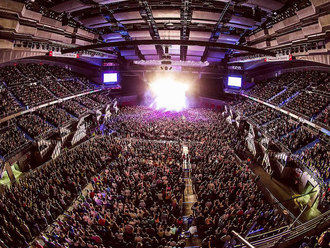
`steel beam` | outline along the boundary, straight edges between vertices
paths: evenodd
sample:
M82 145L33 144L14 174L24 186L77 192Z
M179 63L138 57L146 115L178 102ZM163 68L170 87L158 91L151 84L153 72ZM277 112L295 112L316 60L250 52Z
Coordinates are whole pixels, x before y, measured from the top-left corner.
M231 4L232 0L229 0L226 4L224 8L223 8L220 16L212 32L211 36L209 40L211 42L215 42L218 40L219 36L219 32L221 31L222 23L224 17L227 11ZM203 61L207 60L207 58L209 50L207 46L206 49L205 49L201 60Z
M175 45L198 46L211 47L236 50L245 51L255 54L261 54L269 56L276 56L275 53L267 50L250 47L230 44L224 43L220 43L207 41L185 40L131 40L127 41L112 42L81 46L74 48L63 49L61 54L83 51L91 49L95 49L107 47L123 47L139 45Z

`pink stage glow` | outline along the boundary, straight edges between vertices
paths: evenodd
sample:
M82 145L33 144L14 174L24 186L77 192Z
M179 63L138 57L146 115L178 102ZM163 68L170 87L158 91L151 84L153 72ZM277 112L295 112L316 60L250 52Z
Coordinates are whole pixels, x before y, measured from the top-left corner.
M186 92L188 89L188 85L180 82L178 82L171 78L162 78L155 81L150 84L150 89L154 96L154 102L150 106L157 109L162 109L168 111L180 111L186 108Z

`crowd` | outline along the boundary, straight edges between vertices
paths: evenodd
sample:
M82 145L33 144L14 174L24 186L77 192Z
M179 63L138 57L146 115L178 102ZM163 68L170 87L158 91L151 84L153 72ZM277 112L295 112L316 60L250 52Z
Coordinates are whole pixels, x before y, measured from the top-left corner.
M243 101L236 103L232 107L232 108L236 114L237 113L244 117L248 117L258 113L267 109L265 105L261 104L258 103L250 100L245 100L247 101Z
M296 131L290 133L281 139L281 142L287 147L292 151L290 152L295 152L312 142L316 140L317 136L317 135L312 132L311 132L308 130L303 126Z
M256 179L246 163L237 162L235 153L246 153L244 137L234 126L229 125L219 113L203 109L188 109L178 113L157 111L142 107L124 107L103 126L107 132L114 132L113 137L99 137L61 155L39 169L31 172L0 196L0 241L10 247L24 247L48 227L42 238L45 247L163 247L183 247L180 237L184 232L182 201L184 189L181 166L183 160L181 150L183 142L188 143L193 173L193 181L199 202L193 206L196 226L204 247L234 246L238 241L231 234L232 229L246 236L250 232L265 232L278 227L289 224L289 218L272 205L268 204L262 193L258 189ZM22 104L31 107L53 99L91 90L94 86L86 79L69 70L57 66L26 64L9 69L5 67L0 68L0 78ZM23 132L36 139L56 127L62 127L85 114L89 110L96 110L109 101L104 93L95 93L89 96L84 96L37 110L35 114L26 114L16 120L16 125L4 126L0 132L0 156L5 155L28 142ZM305 72L301 75L297 73L288 73L255 87L249 94L268 100L280 92L285 91L270 102L278 105L297 92L302 91L286 104L287 107L310 117L317 115L316 119L327 122L327 111L321 112L329 105L326 97L304 91L307 87L325 79L319 72ZM298 123L293 122L278 112L254 101L247 100L233 106L234 111L263 127L273 136L294 152L316 140L318 136ZM321 142L299 154L299 159L311 168L315 168L325 180L329 179L328 165L329 161L328 147ZM0 105L4 112L13 112L21 107L5 89L0 92L4 100ZM89 189L75 201L82 190L90 181ZM67 210L63 218L57 218Z
M258 125L264 125L281 117L282 116L280 112L275 110L271 108L267 108L267 109L263 111L258 114L257 114L250 118Z
M88 95L88 97L95 101L100 103L103 104L107 104L109 103L109 99L113 98L112 97L108 95L110 94L107 92L102 91L94 93Z
M282 117L270 123L269 123L265 126L266 130L266 132L272 135L275 139L279 140L284 136L290 133L295 130L299 127L299 123L296 122L287 117L283 116Z
M0 240L9 247L27 247L29 242L56 219L72 202L86 185L90 178L98 173L103 168L105 163L101 158L105 156L110 159L114 157L118 150L118 146L110 140L104 139L95 139L77 147L73 150L68 151L56 159L29 173L22 178L18 184L14 184L11 188L6 188L4 193L0 194Z
M56 127L62 127L68 124L72 121L76 119L75 118L63 109L56 105L52 105L46 108L42 108L37 110L36 113L41 116L44 120L48 121L48 122Z
M23 77L21 73L17 70L16 66L2 66L4 67L0 67L0 81L3 82L8 86L13 86L13 85L29 83L32 81L27 78Z
M330 124L329 114L330 108L330 104L322 113L315 118L319 123L325 126L328 126L329 128Z
M235 157L231 154L229 146L222 147L213 146L210 142L209 147L202 146L195 157L192 161L196 164L195 176L196 190L199 199L198 203L195 207L196 222L200 236L203 241L202 247L233 247L237 242L231 232L235 231L244 236L250 233L266 232L272 229L289 224L290 220L279 210L272 205L268 204L266 200L258 189L254 177L247 166L242 165L237 162ZM201 156L205 150L209 151L203 156ZM213 151L209 149L210 147L214 147Z
M0 88L0 100L1 98L0 105L0 117L3 117L4 115L8 115L19 112L22 108L17 101L15 101L14 97L10 94L6 88Z
M18 148L19 148L25 144L28 143L28 140L25 136L23 132L16 127L16 125L12 124L7 127L2 128L0 131L0 155L3 157L9 154Z
M72 95L72 93L66 88L58 82L53 79L54 80L50 80L47 79L43 80L42 79L42 84L54 94L58 97L61 98L63 98Z
M193 206L194 220L203 247L230 247L238 242L230 232L234 230L243 235L265 232L289 224L290 219L273 205L268 204L257 185L257 178L250 170L247 162L238 162L235 154L247 152L244 136L234 125L230 125L220 113L203 109L188 109L178 113L157 111L137 106L123 108L105 124L105 130L113 135L99 137L68 152L28 175L16 185L6 191L4 196L0 196L0 240L12 247L23 247L36 236L42 239L43 247L91 247L95 248L114 247L184 247L185 243L181 241L182 234L186 231L182 206L184 187L182 179L182 144L188 144L192 173L192 181L199 201ZM310 142L307 130L281 117L264 126L281 137L280 131L275 128L281 124L287 131L300 127L297 131L283 138L283 143L287 142L288 146L294 150L299 149L301 145ZM260 125L277 116L258 105L247 101L248 107L240 103L243 113L260 117ZM54 106L46 111L39 109L38 114L54 125L59 126L64 118L60 113L62 109ZM303 153L304 159L320 156L319 161L325 160L323 148L316 146L310 151L310 155ZM89 182L90 184L80 197L75 199ZM268 117L261 117L258 113L263 110ZM3 203L4 199L10 199L8 204ZM65 212L61 219L56 218ZM323 164L323 171L327 167Z
M320 113L328 106L329 102L329 98L315 93L309 92L303 92L297 96L287 103L286 107L306 116L308 120L309 119Z
M291 72L282 74L277 77L265 81L257 82L255 86L247 93L250 95L271 103L277 106L283 106L289 110L293 110L309 119L313 117L322 116L317 120L324 124L328 125L328 121L321 118L327 114L326 108L329 104L329 97L323 94L327 94L326 90L329 85L329 73L318 71L303 71L301 72Z
M218 133L215 131L221 128L211 124L215 120L221 117L216 114L211 115L209 111L201 109L197 111L193 109L188 109L179 113L171 112L165 112L152 110L144 107L136 106L138 107L125 107L121 109L119 113L109 124L108 128L126 137L127 136L146 139L155 140L159 139L164 140L182 140L198 142L218 137Z
M66 111L72 115L73 115L78 118L82 116L87 113L88 109L75 100L73 99L65 101L60 104L62 108L66 110Z
M297 75L293 73L284 73L277 77L272 79L263 81L256 83L255 87L250 91L249 90L249 95L259 98L265 101L269 101L268 100L282 91L288 87L286 86L295 80Z
M75 94L85 92L91 90L91 87L87 86L89 85L83 84L78 78L74 78L72 79L63 80L59 83L62 85L70 91Z
M79 103L80 103L88 108L92 110L95 110L101 107L101 104L93 100L87 96L82 96L78 98Z
M316 123L326 128L330 125L328 116L329 108L329 98L327 90L329 86L329 73L320 71L303 71L299 72L292 72L283 74L275 78L265 81L257 83L255 87L246 94L262 99L296 114L306 119ZM329 155L327 152L326 138L321 134L314 130L307 129L300 124L283 115L279 115L275 110L265 110L256 103L252 103L248 100L239 103L231 107L235 112L240 113L254 122L259 125L264 125L264 130L294 153L304 147L303 163L323 179L327 181L329 173L326 168L328 165ZM324 140L317 145L312 147L311 143L319 139ZM298 163L302 162L300 157Z
M325 94L329 95L330 89L330 81L328 75L324 72L322 75L322 80L321 80L318 82L311 85L311 87L313 91L317 91L323 94Z
M77 76L77 74L69 69L55 65L51 65L45 64L42 66L56 78L58 79L73 78Z
M330 234L329 230L327 230L318 235L313 235L310 237L307 236L302 239L297 245L297 248L325 248L329 247L330 239Z
M146 141L126 140L116 140L121 149L117 160L109 164L103 174L93 178L91 188L68 212L65 217L55 224L52 232L46 235L48 242L61 244L60 246L79 247L179 247L178 238L183 229L182 210L180 205L184 188L184 184L181 178L181 150L180 145L173 143L158 143Z
M0 67L0 95L1 99L0 108L0 116L5 116L17 112L24 107L29 108L57 99L55 98L63 98L73 94L77 94L91 90L95 88L95 85L87 78L68 69L53 65L41 64L27 63L25 64L16 64L16 65ZM92 104L89 103L89 108Z
M43 137L48 133L53 130L53 128L49 123L38 116L34 114L30 113L32 114L26 114L18 118L17 117L17 122L18 126L24 130L28 135L34 139L42 138Z
M316 143L312 148L305 150L299 155L297 157L300 161L313 171L315 174L319 176L326 182L330 179L329 175L330 171L329 170L329 165L330 149L329 144L325 144L324 145L322 141L317 143Z
M39 64L28 63L24 64L17 64L16 67L23 75L26 78L32 79L37 81L43 79L54 79L54 78L48 70L46 70L42 64Z
M17 86L11 88L12 93L14 94L21 103L30 108L31 107L36 106L49 101L54 100L55 100L55 97L44 87L40 84L36 83L32 83L30 84L17 85Z
M199 204L195 206L196 225L199 233L207 245L210 240L212 247L219 247L227 242L236 242L229 231L233 230L244 233L254 225L256 230L266 231L288 223L288 219L280 212L267 203L258 190L253 176L248 167L237 162L234 156L234 149L244 149L244 142L236 129L231 127L218 113L201 109L197 110L186 110L179 114L158 112L139 107L127 107L122 109L111 125L118 134L124 137L127 133L131 137L153 140L158 139L167 139L182 140L191 143L190 150L192 167L195 168L193 183L199 198Z

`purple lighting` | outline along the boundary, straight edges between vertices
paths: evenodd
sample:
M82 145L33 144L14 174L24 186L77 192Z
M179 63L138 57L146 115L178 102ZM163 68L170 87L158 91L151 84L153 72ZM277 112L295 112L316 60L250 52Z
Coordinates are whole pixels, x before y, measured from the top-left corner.
M154 101L151 105L151 107L168 111L180 111L186 108L186 92L188 89L188 85L180 82L178 82L173 79L169 77L165 77L167 78L162 78L155 81L150 84L150 88L152 93L154 97Z

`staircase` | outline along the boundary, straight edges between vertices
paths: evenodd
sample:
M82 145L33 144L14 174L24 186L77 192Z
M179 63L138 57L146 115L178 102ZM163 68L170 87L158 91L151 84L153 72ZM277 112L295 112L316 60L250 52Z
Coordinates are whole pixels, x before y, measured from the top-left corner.
M273 96L266 101L269 102L270 102L278 96L282 94L286 91L287 91L287 88L285 88L285 89Z
M279 107L283 106L284 105L289 101L298 95L299 95L300 91L297 91L297 92L285 100L281 103L280 102Z
M184 214L183 218L184 222L184 228L186 240L186 247L201 247L201 241L198 236L197 232L197 228L195 225L194 214L192 209L193 205L197 202L197 196L194 192L191 178L192 170L190 162L188 146L183 145L183 154L184 158L183 165L183 171L185 186L184 195L183 208ZM192 235L189 230L196 230Z

